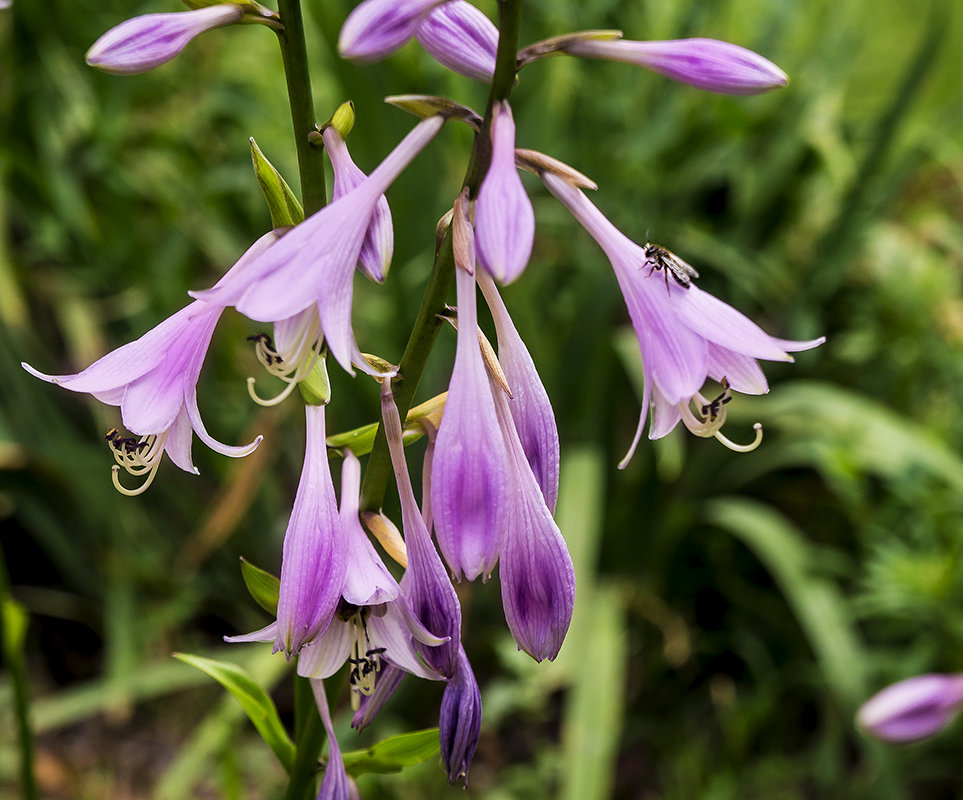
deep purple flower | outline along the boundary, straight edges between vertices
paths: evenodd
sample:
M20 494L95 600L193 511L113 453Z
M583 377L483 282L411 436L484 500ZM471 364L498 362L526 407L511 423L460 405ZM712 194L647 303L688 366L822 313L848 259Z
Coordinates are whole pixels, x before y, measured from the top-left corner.
M480 735L482 708L480 692L469 662L463 648L459 648L457 670L446 686L442 701L439 718L439 734L442 760L451 785L460 778L467 787L467 775Z
M461 611L457 596L432 541L416 503L405 459L400 417L390 389L390 381L385 381L382 388L382 417L400 499L408 565L401 582L401 589L409 607L417 619L435 636L448 639L444 644L428 647L416 643L420 653L429 666L446 679L455 674L461 635Z
M517 331L491 278L484 271L477 273L477 281L488 304L495 326L498 342L498 359L512 393L508 403L517 432L526 456L540 487L549 511L554 512L557 499L559 478L559 443L557 425L548 395L540 379L531 356Z
M403 46L417 31L419 26L432 9L442 4L447 0L364 0L350 14L342 27L339 37L338 48L342 57L362 62L376 61L389 55Z
M935 735L948 725L963 705L963 675L926 674L904 680L886 687L867 701L860 709L857 716L859 724L873 736L891 742L912 742Z
M119 74L134 74L150 70L176 57L191 39L208 30L237 22L245 15L242 7L234 4L222 4L181 12L148 14L127 20L103 34L87 52L86 59L88 64L108 72Z
M389 268L393 252L393 231L391 214L386 197L382 194L377 202L369 223L359 257L358 268L373 281L380 283L384 281ZM364 173L352 160L343 137L333 126L328 126L323 133L324 146L332 165L334 176L332 192L332 200L337 200L357 187L366 177Z
M485 83L490 83L494 73L498 38L498 29L485 14L465 0L453 0L437 7L419 24L415 36L424 49L439 63L455 72Z
M662 41L637 41L586 38L574 40L564 48L570 54L583 57L620 61L642 66L672 79L712 92L737 95L756 94L787 85L789 79L780 68L755 52L731 43L705 38L696 38Z
M308 218L283 236L274 246L228 280L226 275L213 289L191 294L215 305L232 305L251 319L274 322L292 317L312 305L317 305L321 328L328 346L342 367L353 374L352 362L365 372L380 374L361 357L351 326L353 276L372 217L384 192L393 180L442 127L444 119L436 116L421 121L371 174L354 189Z
M507 511L510 488L505 470L507 455L478 342L475 279L460 264L459 250L470 251L471 229L457 203L453 222L455 239L458 316L457 350L444 412L436 442L431 480L431 501L438 544L457 581L463 576L472 581L481 574L487 579L494 567L506 535ZM466 248L459 248L458 240L462 235L468 240ZM475 260L468 254L468 268Z
M623 294L638 340L645 378L642 408L636 436L621 466L626 465L639 441L650 403L654 406L649 438L663 437L681 420L690 431L700 436L714 436L733 449L753 448L761 439L761 427L757 427L756 441L750 446L734 445L720 433L731 391L762 395L769 389L755 359L793 361L788 352L810 349L822 343L824 338L807 341L788 341L771 337L738 311L692 284L684 285L669 276L663 266L647 257L645 249L621 233L576 187L552 174L542 173L543 183L590 233L609 258ZM699 392L708 378L723 384L724 392L711 400Z
M492 144L491 164L480 188L475 207L475 233L479 259L483 267L502 284L511 283L522 273L531 255L535 228L534 212L515 165L515 128L510 108L507 102L502 101L494 106L491 132Z

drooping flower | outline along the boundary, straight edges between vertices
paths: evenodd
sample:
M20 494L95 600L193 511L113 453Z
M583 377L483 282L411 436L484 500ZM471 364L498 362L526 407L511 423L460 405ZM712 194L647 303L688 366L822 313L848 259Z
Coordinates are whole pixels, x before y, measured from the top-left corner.
M349 780L335 733L328 702L322 679L312 679L310 683L319 713L328 741L329 751L319 794L317 800L351 800L352 796Z
M621 466L626 465L639 441L650 403L654 406L649 438L663 437L681 420L690 431L700 436L714 436L733 449L751 449L761 441L761 426L757 426L757 438L751 446L734 445L720 433L732 390L753 395L769 391L756 359L793 361L788 353L817 347L825 337L807 341L789 341L771 337L738 311L689 282L685 285L677 279L670 279L665 265L647 255L647 250L621 233L575 186L554 175L542 173L543 183L595 239L612 264L638 339L645 379L642 408L636 436ZM700 391L708 378L723 385L723 393L710 401Z
M474 261L471 231L464 202L457 202L453 220L458 310L457 348L445 409L436 440L431 480L431 501L438 544L455 578L473 580L480 575L487 577L494 567L506 535L509 486L505 470L507 455L478 342L475 279L471 273Z
M672 79L712 92L737 95L751 95L786 86L789 79L780 68L757 53L735 44L707 38L695 38L661 41L638 41L582 38L573 40L563 48L570 54L582 57L620 61L644 67Z
M442 701L439 718L439 734L442 760L451 785L460 778L467 787L467 775L479 739L482 716L482 703L479 689L464 649L459 648L457 670L446 686Z
M540 379L531 356L518 333L492 279L482 270L476 277L492 315L498 340L498 359L512 393L508 403L517 433L526 456L540 487L549 511L554 512L558 492L560 455L557 424L548 395Z
M328 347L344 369L353 374L352 363L370 374L380 374L362 358L351 325L353 278L371 218L383 194L392 181L443 126L444 118L436 116L421 121L371 174L354 189L311 216L288 232L272 247L229 279L226 275L214 288L191 295L215 305L232 305L252 320L275 322L292 317L313 305L317 306L321 329Z
M382 386L382 418L399 495L407 556L407 568L401 582L402 593L415 617L435 636L446 639L444 644L427 647L416 642L416 647L428 665L443 677L450 678L455 674L461 637L461 608L456 594L432 541L416 503L405 459L400 417L390 389L390 381L386 380Z
M235 4L221 4L181 12L149 14L132 18L111 29L101 36L87 52L86 60L89 65L116 74L133 74L147 71L171 60L179 54L191 39L208 30L240 21L244 15L244 8Z
M386 197L382 194L376 204L368 226L359 257L358 268L373 281L380 283L385 280L390 264L393 252L393 231L391 214ZM332 192L332 200L336 200L352 191L366 178L365 174L352 160L343 137L335 127L329 126L324 130L323 137L324 146L332 165L334 176Z
M479 190L475 208L475 234L479 260L482 266L501 283L509 284L522 273L531 255L535 228L534 212L515 165L515 127L508 102L502 101L494 106L491 132L492 146L491 164Z
M896 743L917 741L937 734L950 723L963 706L963 675L926 674L904 680L886 687L867 701L859 710L857 717L860 726L877 738Z
M510 401L500 386L493 380L491 386L500 428L506 443L509 461L507 470L511 483L507 536L500 555L499 577L505 618L518 647L538 661L555 658L560 650L572 618L574 606L575 578L573 564L564 540L553 518L524 451L509 405Z
M191 455L192 431L212 450L231 457L241 457L250 454L260 444L261 436L245 446L228 446L211 437L201 420L196 394L199 376L215 327L224 308L195 300L138 339L109 353L81 372L70 375L48 375L25 363L21 365L35 377L77 392L89 393L103 403L120 407L123 424L135 437L124 437L112 429L106 436L117 463L112 470L113 485L123 494L136 495L146 490L153 480L164 453L181 469L196 474ZM266 251L277 240L273 232L259 238L225 276L226 280ZM119 479L120 466L135 476L145 478L142 484L134 490L124 488Z
M414 36L419 26L432 9L442 4L447 0L364 0L350 14L342 27L339 37L338 48L342 57L361 62L376 61L389 55L400 48Z
M455 72L485 83L490 83L494 73L499 30L484 13L465 0L452 0L435 8L418 26L415 37L425 50L438 62Z

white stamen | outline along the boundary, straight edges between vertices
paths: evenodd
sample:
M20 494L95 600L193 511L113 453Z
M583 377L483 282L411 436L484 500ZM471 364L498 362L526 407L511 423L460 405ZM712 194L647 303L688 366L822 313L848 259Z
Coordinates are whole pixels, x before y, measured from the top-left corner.
M740 445L733 442L719 432L714 434L715 438L728 448L736 452L750 452L758 447L761 443L763 438L762 425L758 422L753 425L755 433L755 437L752 443L744 445Z
M154 434L140 437L136 445L118 444L119 439L110 440L110 446L116 462L112 469L112 482L119 492L127 496L135 496L144 492L151 484L155 476L163 455L169 430L159 436ZM146 475L146 480L136 489L129 489L120 484L119 473L122 466L130 474L139 477Z
M254 389L255 378L248 376L247 385L249 394L253 401L262 406L269 407L279 404L292 393L296 385L310 373L320 357L319 342L319 323L316 317L309 324L303 327L295 345L285 359L267 343L271 341L265 336L258 338L255 345L255 352L258 359L269 373L287 383L286 387L273 397L265 399L259 396Z
M380 655L384 648L373 648L367 632L366 619L371 610L369 606L358 610L349 620L353 630L352 654L348 661L351 667L349 675L349 683L352 689L352 707L355 711L360 703L360 695L369 696L374 690L377 674L380 670L382 664Z

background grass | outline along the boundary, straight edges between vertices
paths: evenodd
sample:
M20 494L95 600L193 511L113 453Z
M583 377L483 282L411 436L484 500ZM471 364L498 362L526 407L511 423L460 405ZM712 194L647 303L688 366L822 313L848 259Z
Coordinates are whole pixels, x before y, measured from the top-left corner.
M539 227L535 255L523 279L504 293L555 404L564 443L559 521L576 559L579 585L575 623L557 664L536 666L516 651L502 622L496 582L463 587L467 647L484 693L485 723L468 795L489 798L939 798L959 795L958 729L912 748L882 748L853 730L852 716L860 701L884 684L923 671L956 671L963 663L962 460L959 402L963 381L963 102L959 87L960 20L949 2L687 2L532 0L525 5L523 43L577 28L621 28L629 39L711 35L757 49L790 73L789 88L752 99L708 95L623 65L552 58L525 68L513 98L520 144L559 156L598 181L597 204L631 236L659 240L699 267L701 285L744 311L775 335L802 339L826 334L828 344L768 370L771 395L731 403L729 435L749 439L752 421L763 421L767 440L746 456L680 432L642 447L626 471L614 469L635 429L641 375L619 291L598 248L528 176ZM296 401L264 413L246 402L243 377L260 373L245 337L258 330L235 314L224 315L201 381L201 406L213 435L235 442L266 434L258 454L236 463L197 449L198 478L164 465L150 492L132 501L113 492L102 432L118 422L114 410L32 379L18 367L22 359L47 372L72 372L148 329L184 303L186 289L208 287L270 223L249 166L249 135L295 185L296 173L278 53L268 31L252 26L205 34L169 65L137 78L103 75L83 65L83 52L104 30L135 14L175 9L169 2L19 0L0 16L0 370L0 540L15 597L30 614L25 656L36 713L38 777L44 796L69 798L281 797L281 772L231 699L168 653L177 649L236 660L277 690L278 706L290 709L283 664L254 647L224 650L220 636L264 625L265 616L244 592L238 556L274 570L304 447ZM397 254L385 288L358 282L355 322L363 348L398 359L430 267L434 227L459 187L471 141L467 131L450 125L390 190ZM481 107L485 88L447 73L413 45L379 65L337 63L331 48L350 4L343 0L305 1L318 119L352 98L359 120L349 142L358 164L370 170L412 123L380 102L388 94L428 91ZM441 687L408 682L377 724L376 736L433 725ZM377 388L335 374L329 427L345 430L377 418ZM364 779L364 797L454 797L432 762L398 777ZM9 681L0 682L0 788L15 793L17 756ZM442 335L419 399L445 387L454 338ZM344 748L361 746L341 713Z

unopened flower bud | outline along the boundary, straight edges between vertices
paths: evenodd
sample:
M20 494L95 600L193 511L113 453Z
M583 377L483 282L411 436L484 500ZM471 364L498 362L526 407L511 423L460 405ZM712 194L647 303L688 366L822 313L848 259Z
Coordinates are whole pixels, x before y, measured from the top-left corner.
M711 92L739 95L756 94L787 85L788 77L779 67L753 51L731 43L705 38L690 38L677 40L655 41L604 40L595 39L574 41L564 49L570 54L582 57L620 61L641 66L670 78Z
M416 38L425 50L438 62L455 72L485 83L490 82L494 73L498 38L498 30L487 16L470 3L463 0L454 0L434 9L417 29Z
M515 128L510 108L506 101L495 106L491 132L492 142L492 155L490 167L480 188L475 209L475 231L480 262L489 273L504 285L510 283L520 275L527 264L532 251L535 227L534 211L517 172L515 161Z
M352 11L341 29L338 45L339 52L343 57L362 62L376 61L389 55L403 46L417 31L419 26L433 8L442 4L446 0L365 0Z
M439 720L439 736L441 748L441 756L451 785L460 779L467 785L467 775L480 735L482 708L480 691L463 648L459 648L456 674L449 680L443 696Z
M346 139L353 127L355 122L354 102L348 101L339 106L331 118L330 123L331 127L335 128L342 138Z
M860 726L875 737L891 742L912 742L934 735L947 726L963 704L963 675L925 674L898 682L883 689L864 704L859 711L857 717Z
M244 15L243 9L237 4L221 4L183 12L149 14L132 18L109 30L98 39L86 54L86 61L90 65L114 74L134 74L150 70L176 57L191 39L208 30L240 21Z

